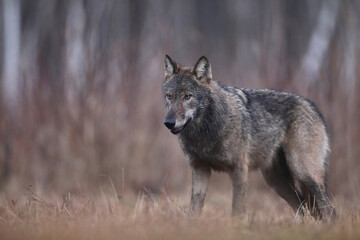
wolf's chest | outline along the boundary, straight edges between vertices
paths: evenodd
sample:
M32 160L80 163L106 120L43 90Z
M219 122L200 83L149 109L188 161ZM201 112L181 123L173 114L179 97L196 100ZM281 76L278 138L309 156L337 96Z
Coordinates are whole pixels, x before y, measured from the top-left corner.
M203 145L203 146L195 144L196 145L187 145L182 142L182 146L184 153L191 159L189 160L201 164L206 164L216 171L228 171L233 168L233 164L227 153L223 148L221 144L213 145Z

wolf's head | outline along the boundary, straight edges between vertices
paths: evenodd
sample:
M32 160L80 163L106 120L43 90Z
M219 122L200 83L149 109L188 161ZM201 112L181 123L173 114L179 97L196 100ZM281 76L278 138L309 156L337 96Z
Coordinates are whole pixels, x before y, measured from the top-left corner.
M210 84L212 80L212 76L211 67L208 59L204 56L199 59L193 68L182 67L175 62L166 54L164 67L165 71L165 79L162 88L164 96L167 113L164 122L165 126L174 134L178 134L201 119L202 112L207 105L209 100Z

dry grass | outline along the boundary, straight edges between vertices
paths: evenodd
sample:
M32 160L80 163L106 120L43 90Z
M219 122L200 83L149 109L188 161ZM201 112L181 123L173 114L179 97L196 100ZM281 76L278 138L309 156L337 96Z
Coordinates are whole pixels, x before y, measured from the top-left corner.
M229 218L230 208L229 200L220 194L212 194L207 200L203 215L198 218L189 216L187 212L188 197L182 196L179 200L174 196L170 197L164 193L154 195L145 189L137 195L120 196L114 191L101 190L97 194L89 195L82 193L73 194L67 193L61 197L54 195L41 196L29 188L22 198L15 201L7 198L3 193L0 199L0 227L1 239L240 239L360 239L360 206L347 207L345 203L336 203L338 212L338 220L333 224L321 224L310 219L303 222L297 221L285 203L268 195L259 200L259 196L249 196L249 206L247 215L243 220Z

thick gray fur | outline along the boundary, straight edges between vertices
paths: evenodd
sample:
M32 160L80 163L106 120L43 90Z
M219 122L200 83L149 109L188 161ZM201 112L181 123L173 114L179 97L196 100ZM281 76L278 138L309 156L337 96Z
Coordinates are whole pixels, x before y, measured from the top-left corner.
M200 215L203 206L212 170L227 172L232 180L233 192L232 214L237 217L245 212L245 199L248 182L248 171L258 169L262 172L266 181L282 198L286 200L296 213L303 214L305 205L317 219L329 220L335 218L335 212L329 200L326 184L327 166L327 154L329 149L327 132L323 117L312 102L302 97L282 91L266 89L248 89L224 86L213 79L210 64L206 57L201 57L193 68L182 67L166 55L165 60L165 79L162 87L167 111L165 123L172 133L177 135L181 146L189 161L192 171L193 184L190 211Z

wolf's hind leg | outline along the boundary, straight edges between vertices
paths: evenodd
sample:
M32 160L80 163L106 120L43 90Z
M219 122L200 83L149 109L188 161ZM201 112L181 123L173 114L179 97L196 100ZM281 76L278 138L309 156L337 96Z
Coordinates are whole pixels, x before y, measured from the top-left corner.
M285 155L290 171L295 178L301 183L302 193L305 199L311 213L316 218L325 221L330 221L335 219L335 210L331 204L327 193L326 184L326 159L328 144L328 139L323 125L314 123L311 127L302 124L298 124L288 132L285 151Z
M334 221L336 216L335 209L331 204L326 190L324 185L316 182L314 179L308 178L307 179L303 181L303 188L307 189L308 196L305 196L307 200L307 205L309 206L311 214L316 218L325 221Z
M280 148L274 158L271 166L262 169L262 173L266 181L291 207L294 211L302 216L303 214L301 206L305 202L301 192L297 191L295 187L295 181L294 177L291 173L287 164L283 149Z

